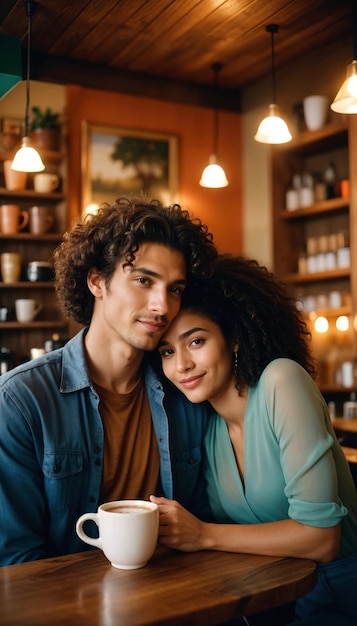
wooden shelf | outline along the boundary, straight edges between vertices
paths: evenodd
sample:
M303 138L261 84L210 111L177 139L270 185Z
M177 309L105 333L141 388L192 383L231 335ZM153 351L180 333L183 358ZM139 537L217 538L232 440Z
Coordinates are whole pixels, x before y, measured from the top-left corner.
M336 417L331 420L334 428L340 430L350 432L356 432L357 434L357 418L349 419L341 417Z
M59 233L48 233L40 235L34 235L31 233L25 233L19 232L12 234L4 234L0 233L0 241L3 240L23 241L32 242L61 242L63 235Z
M54 285L53 281L21 281L23 282L7 283L0 282L0 290L11 289L35 289L39 288L43 289L44 288L49 289L47 288L53 289Z
M65 193L61 192L41 193L31 189L17 190L10 190L4 187L0 187L0 198L10 198L27 199L31 201L35 199L40 201L44 200L49 201L59 201L65 199Z
M291 211L285 209L280 212L280 217L284 220L290 220L305 219L309 217L314 217L320 215L324 216L326 214L333 212L338 212L349 208L349 198L345 198L339 197L340 198L329 199L312 205L308 207L301 208Z
M355 391L355 387L345 387L341 385L334 384L330 383L332 384L319 383L319 388L322 394L323 393L329 393L337 394L335 393L349 394Z
M12 363L14 365L30 358L32 346L41 347L54 332L67 337L69 333L69 323L61 315L57 305L53 280L43 281L27 281L27 265L34 260L47 262L53 259L54 251L62 241L68 223L65 184L65 155L60 151L40 150L40 154L46 164L51 164L51 171L57 175L62 183L55 191L46 193L36 191L33 186L33 175L29 173L27 188L22 190L9 190L4 185L4 178L1 179L0 196L0 204L18 204L22 211L28 211L32 205L45 205L53 216L54 224L51 232L39 235L32 234L29 227L19 232L11 234L0 233L0 252L12 251L20 254L22 263L21 279L13 283L0 282L0 306L8 309L8 321L0 322L0 337L1 345L9 348L13 356ZM16 320L14 303L17 298L35 298L42 306L42 311L32 322L22 323ZM0 170L3 161L13 158L14 151L0 151Z
M349 316L352 314L351 307L345 306L347 307L331 308L317 308L312 311L308 312L303 312L303 316L310 320L312 315L320 316L324 316L328 318L336 318L340 316Z
M350 268L343 268L324 272L312 273L308 274L294 273L287 274L283 276L284 282L294 284L301 284L317 282L322 281L329 281L337 279L349 278L350 274Z
M342 145L346 145L348 140L348 126L347 122L337 122L328 124L320 129L313 131L305 131L296 136L292 141L285 144L274 146L274 148L280 152L291 152L299 154L301 153L307 155L312 153L328 151Z
M343 300L345 305L336 309L324 308L302 313L311 331L311 350L320 377L319 388L323 393L331 396L351 393L355 389L348 389L333 383L339 379L341 363L355 360L357 353L357 330L352 323L345 332L339 332L334 322L339 315L354 317L357 311L357 266L355 257L357 248L357 180L354 175L357 170L357 116L346 116L335 123L331 123L318 130L303 132L289 143L271 148L272 175L272 212L274 273L288 285L290 295L303 302L310 297L316 297L333 291L348 294ZM329 162L334 162L340 179L349 179L349 197L334 197L289 212L286 208L286 192L291 188L295 176L310 172L316 182L322 180ZM322 272L302 273L297 271L301 255L306 253L307 241L313 238L317 240L340 232L348 232L351 257L350 266ZM331 321L327 333L318 333L313 324L314 315L324 316Z
M59 163L64 160L65 157L63 153L59 151L48 150L38 149L43 159L48 162L55 163ZM0 161L8 160L12 160L17 150L21 146L21 142L20 140L18 146L13 149L14 150L8 151L0 150Z
M31 330L35 329L68 328L68 324L62 320L43 320L41 321L34 321L26 323L14 321L0 322L0 330L22 330L26 329Z

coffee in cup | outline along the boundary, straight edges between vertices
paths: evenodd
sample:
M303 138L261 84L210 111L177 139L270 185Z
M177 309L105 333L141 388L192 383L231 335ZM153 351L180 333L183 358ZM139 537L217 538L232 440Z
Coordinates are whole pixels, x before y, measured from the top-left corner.
M99 506L97 513L85 513L77 520L76 531L81 540L90 545L102 549L106 557L114 567L122 569L135 569L143 567L153 555L158 539L159 515L158 506L152 502L141 500L124 500L108 502ZM99 538L91 538L84 532L83 525L88 520L94 521L99 530Z

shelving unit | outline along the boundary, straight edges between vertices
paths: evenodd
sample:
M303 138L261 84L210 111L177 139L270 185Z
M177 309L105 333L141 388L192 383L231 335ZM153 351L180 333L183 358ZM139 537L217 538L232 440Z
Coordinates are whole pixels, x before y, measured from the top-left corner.
M290 143L272 147L273 218L273 245L274 271L289 287L292 294L300 302L311 296L316 300L319 295L322 299L332 291L339 291L342 295L341 307L316 306L312 311L307 309L304 313L312 334L312 348L317 364L320 388L325 394L348 393L356 389L344 387L338 373L341 363L345 361L355 361L357 355L356 344L356 332L357 272L357 182L354 178L357 173L357 124L355 120L344 120L341 116L341 122L330 124L316 131L304 132ZM338 197L317 202L309 206L290 211L286 210L286 191L291 188L294 175L306 172L322 174L330 161L335 163L339 180L345 178L350 179L350 198ZM347 233L350 239L351 261L350 266L319 272L301 271L299 259L309 237L329 236L340 231ZM326 316L330 328L324 333L316 332L314 323L317 316ZM349 330L341 331L336 330L336 321L339 316L348 316Z
M20 254L22 259L22 274L19 282L13 283L5 283L0 280L0 307L6 307L9 311L9 317L7 321L0 322L0 346L9 348L11 352L10 368L30 358L30 351L32 347L43 348L46 340L50 339L54 333L65 339L68 335L68 324L61 316L57 304L52 281L44 282L32 282L27 279L26 271L27 265L30 261L51 261L54 250L61 242L63 233L67 226L67 218L66 195L62 184L65 179L64 164L64 155L58 152L40 151L46 166L46 172L57 173L60 177L61 183L59 190L49 193L38 193L33 188L33 175L28 175L27 189L23 190L10 190L6 188L0 174L0 204L18 204L22 210L27 210L33 205L46 206L54 217L54 223L49 232L42 235L34 235L26 229L14 234L0 234L0 252L16 252ZM41 302L42 308L35 320L29 323L21 323L16 321L14 303L17 298L33 298ZM0 151L0 163L12 157L6 152Z

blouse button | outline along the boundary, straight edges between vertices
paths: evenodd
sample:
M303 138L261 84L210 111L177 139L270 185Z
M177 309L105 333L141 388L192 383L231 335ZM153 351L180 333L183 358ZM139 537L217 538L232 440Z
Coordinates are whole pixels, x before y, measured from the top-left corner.
M101 463L102 464L100 459L98 459L95 461L95 465L99 467L100 465L101 467Z
M99 446L95 446L94 448L94 452L97 453L101 452L100 451L100 447Z
M61 466L60 464L56 464L55 466L54 464L53 470L55 474L58 474L61 470Z

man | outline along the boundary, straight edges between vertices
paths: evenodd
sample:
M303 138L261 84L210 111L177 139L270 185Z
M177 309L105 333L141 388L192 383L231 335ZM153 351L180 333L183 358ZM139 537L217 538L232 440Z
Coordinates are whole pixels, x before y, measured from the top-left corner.
M193 219L177 205L165 208L157 202L131 201L122 198L111 207L103 207L98 213L75 225L55 252L56 290L63 312L85 327L63 347L12 370L0 378L0 564L5 565L87 549L75 534L75 521L85 511L94 511L104 501L128 498L147 498L156 492L178 500L187 508L203 517L206 512L202 483L199 479L201 447L207 417L204 406L197 409L173 391L166 397L162 385L144 359L145 351L152 350L179 310L181 294L191 273L207 272L216 254L211 235L199 219Z

